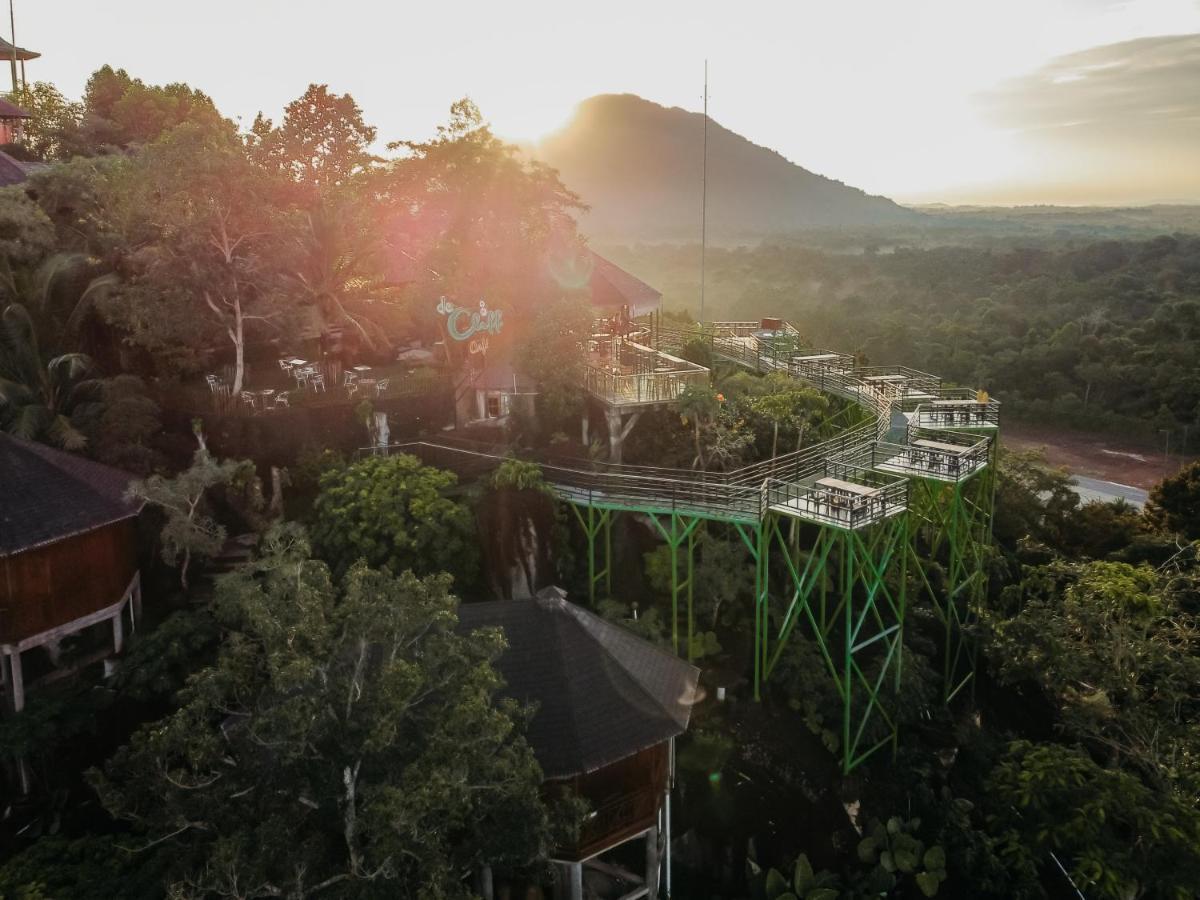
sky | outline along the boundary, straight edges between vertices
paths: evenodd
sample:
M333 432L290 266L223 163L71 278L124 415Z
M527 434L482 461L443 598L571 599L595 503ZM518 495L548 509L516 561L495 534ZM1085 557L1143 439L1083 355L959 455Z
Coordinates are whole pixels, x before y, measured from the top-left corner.
M664 105L701 109L705 59L709 68L709 114L723 125L817 173L902 202L1108 204L1200 201L1200 0L724 0L611 0L603 4L550 0L385 2L381 0L15 0L17 43L44 54L26 65L29 79L51 81L69 96L79 96L90 72L107 62L151 83L184 81L209 93L223 112L248 126L258 110L273 118L311 82L354 95L383 141L430 136L458 97L471 95L500 135L531 142L566 124L576 103L597 93L634 93Z

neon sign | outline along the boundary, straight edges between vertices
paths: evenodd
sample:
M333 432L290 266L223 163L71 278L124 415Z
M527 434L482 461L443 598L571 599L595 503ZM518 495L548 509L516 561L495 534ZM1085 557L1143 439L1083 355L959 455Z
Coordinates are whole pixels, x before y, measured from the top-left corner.
M488 344L488 335L498 335L502 329L503 319L501 310L488 310L485 300L479 300L478 311L458 306L442 296L439 301L435 311L447 317L447 329L452 339L460 342L469 341L469 352L473 354L486 351Z

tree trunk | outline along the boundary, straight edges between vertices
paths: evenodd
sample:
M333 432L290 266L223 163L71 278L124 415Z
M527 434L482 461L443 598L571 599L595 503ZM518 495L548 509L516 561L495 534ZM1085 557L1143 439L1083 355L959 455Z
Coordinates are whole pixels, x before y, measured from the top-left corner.
M235 375L231 393L236 400L243 389L244 377L244 327L240 300L235 299L234 306L235 323L232 336L235 347Z
M180 571L180 580L182 588L186 593L189 589L188 576L188 570L190 562L190 556L191 554L190 549L185 549Z

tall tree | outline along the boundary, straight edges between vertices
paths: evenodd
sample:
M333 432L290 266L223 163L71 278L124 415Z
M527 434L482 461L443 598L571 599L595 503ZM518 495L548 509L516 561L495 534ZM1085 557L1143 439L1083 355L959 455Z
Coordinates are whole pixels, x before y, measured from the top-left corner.
M374 161L370 148L376 137L376 129L365 122L360 108L349 94L339 95L330 93L327 85L310 84L304 94L286 107L283 120L277 128L259 112L252 126L247 141L254 159L261 164L286 174L300 184L322 193L347 186L354 177L367 169Z
M251 330L272 334L299 312L299 298L289 286L283 236L288 211L278 181L253 164L236 137L186 124L142 152L140 169L144 183L140 206L129 225L151 237L127 262L128 272L120 287L101 300L100 307L109 320L125 330L133 341L153 350L172 352L185 360L227 341L234 354L233 393L243 390L245 376L245 349Z
M151 143L181 124L187 123L232 135L234 131L233 124L222 117L208 96L181 83L154 86L132 77L124 70L105 65L91 75L85 88L78 125L68 128L62 133L60 155L90 155L123 150Z
M67 142L76 129L83 110L82 104L69 101L53 84L39 81L17 92L8 94L8 99L31 114L31 118L24 123L20 149L35 159L44 160L64 159L67 154Z
M499 631L456 634L456 605L447 578L394 574L357 565L336 585L324 564L310 559L302 535L290 527L269 534L263 559L218 584L215 609L228 635L215 665L192 678L178 712L140 731L94 780L108 809L135 824L147 847L171 854L175 895L258 897L470 897L466 879L482 862L503 868L527 866L548 850L549 818L539 796L540 771L527 743L518 735L516 707L494 697L501 682L491 665L505 645Z
M506 309L506 317L534 316L549 302L580 286L556 273L555 259L576 260L580 247L572 214L585 208L579 198L563 185L555 171L522 155L518 148L497 139L473 102L466 98L452 105L449 125L441 126L432 141L393 144L409 153L371 180L371 189L390 210L387 228L393 242L418 260L426 278L415 290L430 299L443 294L464 305L485 298L491 308Z

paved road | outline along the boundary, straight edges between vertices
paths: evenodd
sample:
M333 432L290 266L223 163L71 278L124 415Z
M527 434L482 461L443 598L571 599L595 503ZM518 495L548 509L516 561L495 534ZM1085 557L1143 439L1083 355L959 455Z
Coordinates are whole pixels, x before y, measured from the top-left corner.
M1076 474L1073 478L1076 492L1086 501L1098 500L1102 502L1108 502L1120 497L1139 509L1144 506L1148 496L1148 492L1140 488L1082 476Z

